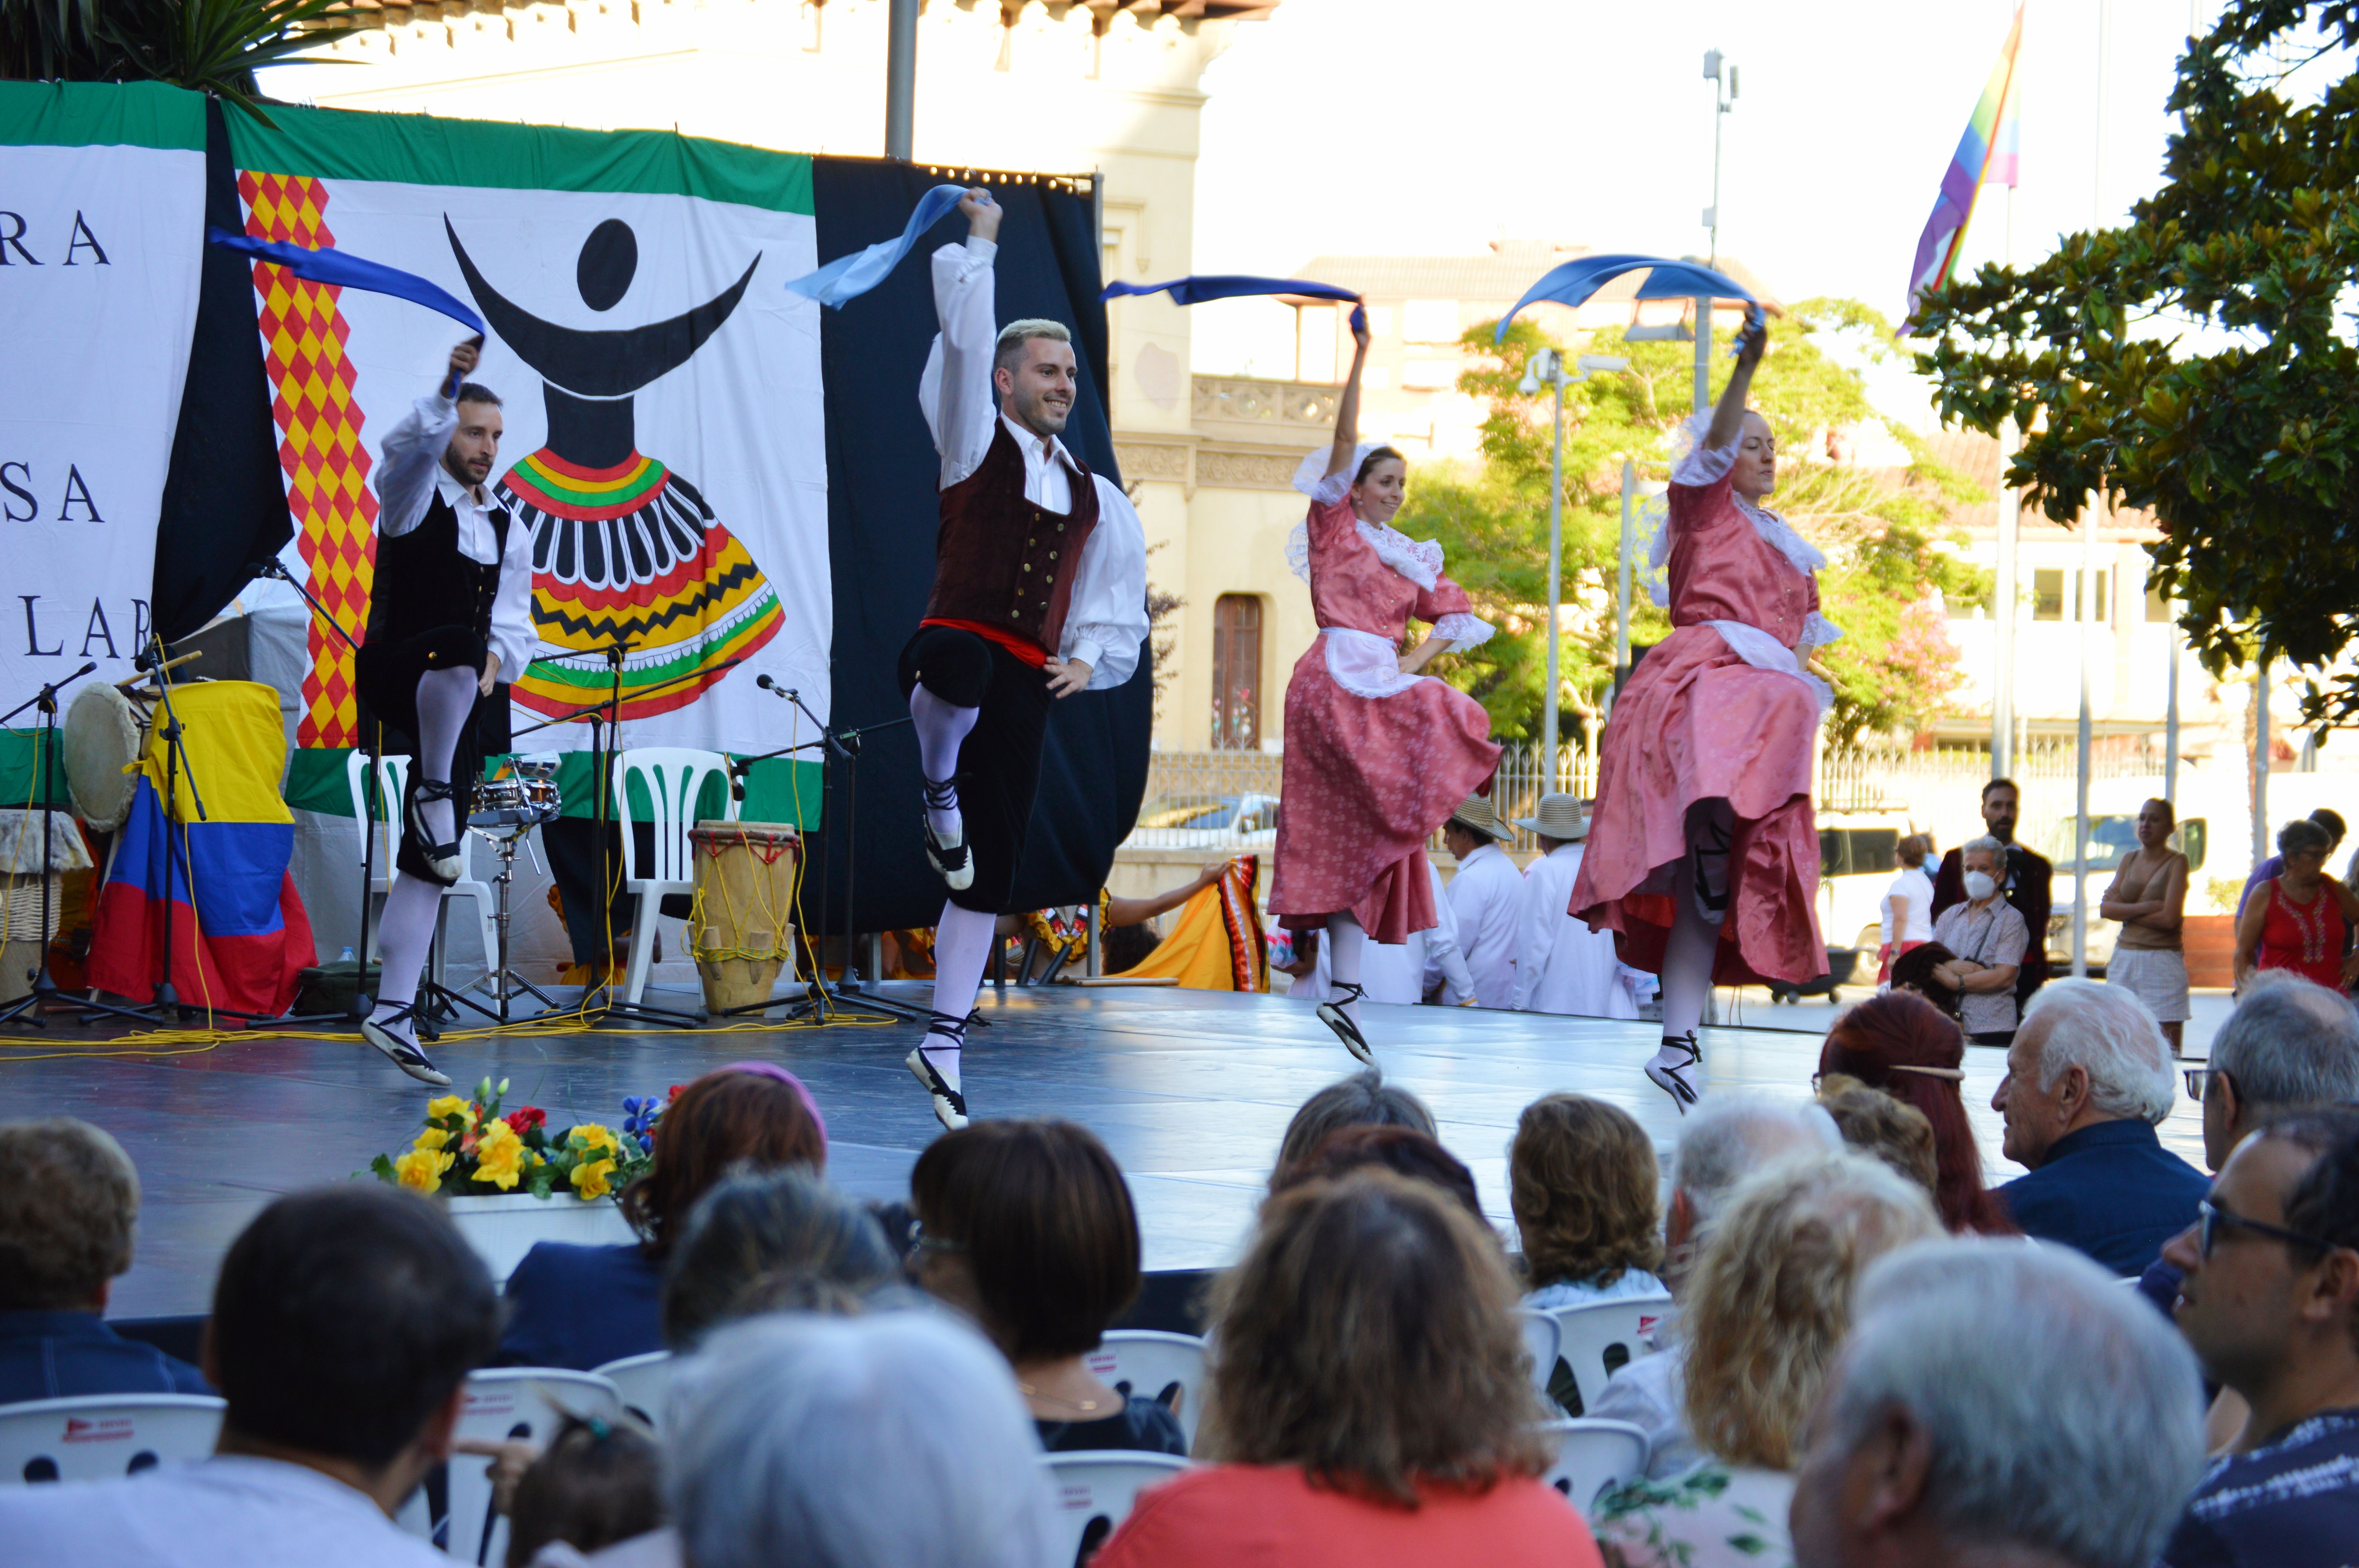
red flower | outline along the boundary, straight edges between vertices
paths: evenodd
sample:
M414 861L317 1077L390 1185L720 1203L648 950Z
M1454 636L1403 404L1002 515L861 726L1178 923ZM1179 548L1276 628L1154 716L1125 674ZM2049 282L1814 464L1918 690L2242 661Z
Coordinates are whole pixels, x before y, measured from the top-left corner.
M685 1086L679 1084L669 1085L667 1100L676 1099L681 1092Z
M546 1114L541 1108L527 1106L508 1114L502 1119L519 1135L543 1127L546 1122Z

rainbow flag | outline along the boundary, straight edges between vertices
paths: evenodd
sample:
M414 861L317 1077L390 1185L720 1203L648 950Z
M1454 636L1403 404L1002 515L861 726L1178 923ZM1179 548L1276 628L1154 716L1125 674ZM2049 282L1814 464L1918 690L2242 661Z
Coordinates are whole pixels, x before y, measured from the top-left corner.
M184 1004L274 1016L288 1011L302 969L316 961L312 932L289 870L295 829L279 790L287 744L276 691L255 682L219 681L173 687L186 762L168 825L164 809L165 759L161 736L150 732L130 815L116 837L100 893L88 976L92 984L142 1002L150 999L160 972L168 878L174 987Z
M1987 183L2014 187L2018 183L2020 83L2018 66L2023 23L2023 9L2018 5L2008 37L1941 182L1940 194L1918 243L1908 292L1908 316L1913 319L1923 296L1949 282L1982 187Z

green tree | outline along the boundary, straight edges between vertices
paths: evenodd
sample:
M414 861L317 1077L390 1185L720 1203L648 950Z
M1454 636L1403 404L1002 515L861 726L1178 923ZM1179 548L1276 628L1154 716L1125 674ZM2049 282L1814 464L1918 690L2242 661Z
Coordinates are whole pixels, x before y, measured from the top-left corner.
M359 30L344 0L0 0L0 80L157 81L212 93L266 124L254 71Z
M1935 545L1947 499L1965 498L1973 488L1935 465L1906 434L1914 461L1903 475L1807 460L1783 461L1775 505L1830 556L1820 583L1825 612L1847 635L1820 655L1836 687L1832 727L1843 739L1919 724L1936 715L1959 681L1936 596L1986 592L1980 576ZM1555 344L1531 322L1516 321L1495 347L1487 323L1463 339L1484 357L1459 377L1460 389L1486 402L1480 463L1420 467L1397 525L1413 536L1440 539L1452 575L1500 633L1484 646L1448 661L1440 672L1485 704L1499 735L1537 737L1544 701L1551 394L1527 397L1517 389L1529 357ZM1634 460L1642 481L1668 478L1669 432L1692 412L1692 345L1627 341L1619 329L1593 332L1584 351L1627 357L1628 372L1599 374L1566 390L1560 692L1568 735L1589 723L1611 683L1623 459ZM1832 339L1848 336L1865 354L1887 353L1888 327L1874 311L1849 300L1811 300L1772 325L1771 346L1755 383L1754 403L1773 426L1782 452L1799 455L1815 433L1861 419L1871 411L1861 375L1827 350ZM1643 646L1669 633L1666 613L1634 583L1633 642ZM1721 356L1711 370L1715 395L1732 368Z
M2047 260L2021 270L1989 266L1930 298L1916 327L1932 347L1917 362L1935 376L1943 416L1988 432L2011 418L2026 436L2009 477L2058 522L2076 520L2102 489L2114 503L2151 511L2165 535L2151 549L2161 588L2187 604L2180 624L2215 676L2259 656L2325 667L2359 633L2359 497L2352 484L2359 444L2358 365L2347 301L2359 264L2359 75L2346 71L2305 103L2287 89L2291 69L2359 43L2359 4L2230 0L2209 36L2190 41L2166 106L2180 117L2164 158L2164 184L2121 228L2068 235ZM2310 682L2305 710L2311 722L2350 723L2359 712L2359 676L2346 669L2324 686Z

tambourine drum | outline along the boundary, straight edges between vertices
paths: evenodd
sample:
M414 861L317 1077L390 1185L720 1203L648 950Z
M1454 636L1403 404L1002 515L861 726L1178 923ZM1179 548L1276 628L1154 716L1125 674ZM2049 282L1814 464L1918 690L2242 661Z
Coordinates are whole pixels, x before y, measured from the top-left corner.
M792 952L792 898L800 848L798 829L787 824L709 820L697 823L689 832L694 860L694 896L689 925L690 956L696 962L708 1010L713 1013L764 1002Z
M113 831L127 819L136 794L138 773L124 771L140 757L149 726L146 709L114 686L103 684L83 687L70 707L63 728L63 762L69 792L77 814L94 830Z

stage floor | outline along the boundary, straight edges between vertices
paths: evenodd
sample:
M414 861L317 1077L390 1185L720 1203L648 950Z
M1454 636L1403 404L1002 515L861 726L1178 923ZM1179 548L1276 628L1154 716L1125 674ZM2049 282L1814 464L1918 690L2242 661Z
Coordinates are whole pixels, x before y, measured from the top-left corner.
M1308 1095L1356 1065L1306 1005L1280 998L1169 989L1051 988L985 991L981 1009L993 1026L971 1035L964 1085L977 1116L1059 1115L1089 1124L1125 1168L1140 1211L1148 1271L1217 1268L1237 1254L1288 1118ZM39 1060L51 1050L105 1049L59 1029L57 1041L7 1034L9 1117L72 1114L107 1128L137 1162L145 1193L136 1264L114 1290L111 1316L202 1314L219 1255L254 1212L274 1194L363 1172L375 1153L405 1148L428 1095L355 1040L234 1040L193 1055ZM755 1057L782 1062L808 1082L830 1125L832 1180L864 1196L905 1197L909 1167L937 1130L925 1097L901 1064L919 1026L896 1023L810 1029L667 1033L603 1029L442 1042L434 1056L462 1089L485 1076L511 1079L508 1105L538 1104L556 1124L620 1121L622 1096L657 1094L716 1065ZM1432 1106L1443 1141L1473 1169L1488 1213L1506 1225L1506 1152L1520 1108L1543 1093L1570 1089L1610 1098L1637 1115L1667 1156L1679 1114L1637 1070L1658 1038L1648 1025L1473 1010L1372 1007L1367 1023L1387 1075ZM1807 1098L1819 1045L1813 1035L1763 1029L1705 1030L1707 1094ZM1964 1091L1993 1181L2021 1173L1999 1156L1999 1124L1987 1101L2005 1068L2000 1050L1970 1046ZM2183 1098L2162 1130L2165 1144L2201 1167L2200 1108ZM921 1006L928 988L900 984L885 991ZM649 1002L689 999L650 989Z

